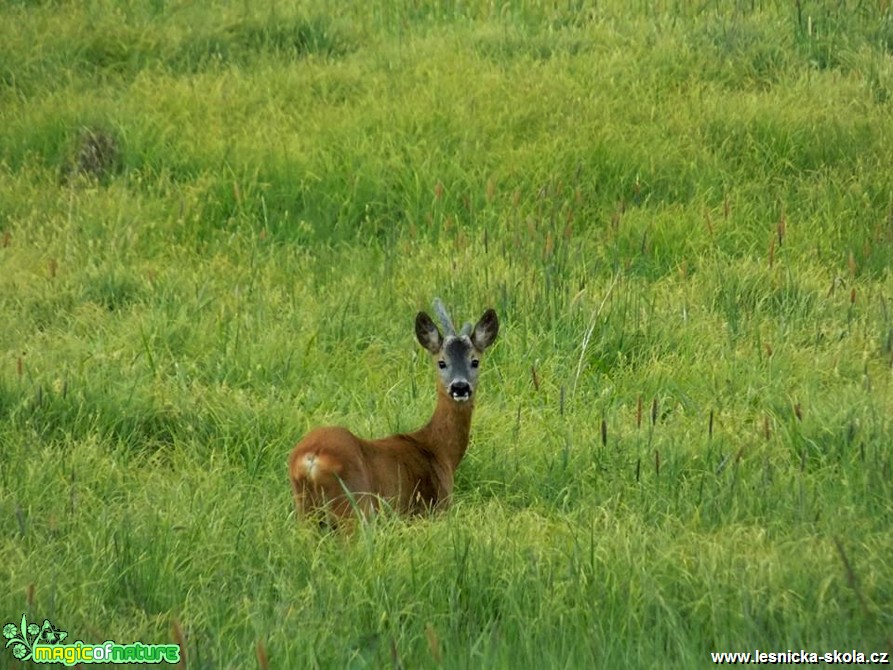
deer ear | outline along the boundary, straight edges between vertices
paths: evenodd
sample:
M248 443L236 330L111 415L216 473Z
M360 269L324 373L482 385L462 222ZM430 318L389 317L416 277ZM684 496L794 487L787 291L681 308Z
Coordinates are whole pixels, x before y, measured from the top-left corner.
M499 324L497 316L493 309L488 309L474 327L471 336L472 343L480 352L489 347L495 340L497 336L499 328Z
M421 346L434 355L440 352L443 341L441 333L430 317L424 312L418 312L415 323L415 330L417 338Z

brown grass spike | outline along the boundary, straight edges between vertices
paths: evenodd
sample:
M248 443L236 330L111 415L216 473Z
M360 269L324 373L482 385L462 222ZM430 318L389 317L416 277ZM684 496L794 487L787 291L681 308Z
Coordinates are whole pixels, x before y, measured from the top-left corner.
M269 663L266 649L264 641L262 639L258 639L256 646L256 654L260 670L269 670Z
M171 624L172 630L172 636L174 643L178 645L180 649L180 660L177 666L179 670L186 670L188 663L188 657L186 641L186 637L179 621L176 617L174 617Z
M861 590L858 578L854 570L843 545L837 536L833 536L832 539L843 564L848 584L856 595L862 611L865 616L869 616L870 613L868 604Z
M425 626L425 634L429 650L434 661L439 665L442 661L442 657L439 638L433 626L430 623Z

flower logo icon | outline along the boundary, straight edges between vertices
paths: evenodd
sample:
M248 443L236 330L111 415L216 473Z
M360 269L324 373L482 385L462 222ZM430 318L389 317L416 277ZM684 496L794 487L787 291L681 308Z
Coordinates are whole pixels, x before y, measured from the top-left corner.
M23 614L20 626L9 622L2 627L2 635L6 640L6 648L10 648L13 655L16 659L24 661L30 660L33 655L33 647L37 644L46 644L51 645L60 643L67 637L68 633L60 630L46 618L41 627L35 623L28 623L26 618Z

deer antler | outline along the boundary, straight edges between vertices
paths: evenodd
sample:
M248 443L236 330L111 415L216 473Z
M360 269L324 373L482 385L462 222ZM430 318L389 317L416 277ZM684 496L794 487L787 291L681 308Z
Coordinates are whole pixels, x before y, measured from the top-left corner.
M443 303L440 298L435 298L433 304L433 308L444 329L444 335L456 335L456 330L448 313Z

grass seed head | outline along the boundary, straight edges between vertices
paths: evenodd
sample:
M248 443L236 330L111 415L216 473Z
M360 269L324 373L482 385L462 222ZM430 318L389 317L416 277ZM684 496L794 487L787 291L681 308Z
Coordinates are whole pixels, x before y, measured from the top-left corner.
M180 660L177 667L181 670L185 670L187 667L187 654L186 637L182 627L178 619L175 616L172 620L171 625L172 630L171 632L174 643L180 647Z
M425 628L425 634L428 646L431 656L435 663L440 664L442 660L439 637L432 624L428 623Z
M268 657L264 641L262 639L258 639L256 646L256 656L260 670L269 670L269 664Z

